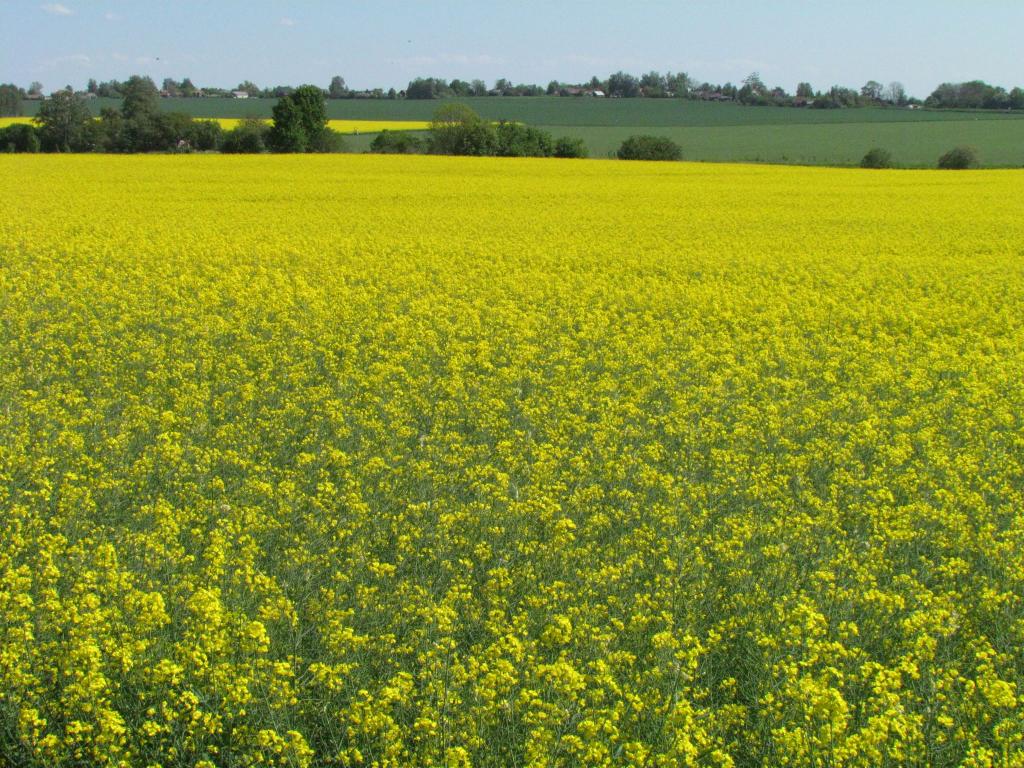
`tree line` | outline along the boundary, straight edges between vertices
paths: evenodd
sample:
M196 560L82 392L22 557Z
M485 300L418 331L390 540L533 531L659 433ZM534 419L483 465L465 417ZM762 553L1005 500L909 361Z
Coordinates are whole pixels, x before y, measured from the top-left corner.
M321 92L326 99L429 99L483 97L561 96L566 97L593 96L615 98L675 98L712 101L728 101L750 106L784 106L826 109L872 106L922 106L938 109L973 109L1024 110L1024 89L1016 87L1008 89L978 80L940 84L924 101L909 96L901 83L870 80L859 88L834 85L825 90L815 89L807 82L800 82L792 93L780 86L769 87L757 72L750 73L740 84L699 82L684 72L650 72L640 75L619 71L605 78L593 77L588 81L577 83L552 81L545 86L498 80L490 88L483 79L465 80L430 77L413 79L404 90L376 88L361 90L350 89L341 75L335 75ZM196 85L187 77L180 81L165 77L157 95L166 98L227 97L235 94L253 98L286 98L298 89L287 85L260 88L247 79L233 89ZM34 82L27 89L11 84L0 85L0 116L20 116L23 100L44 99L42 83ZM83 98L95 97L124 98L133 87L133 78L123 82L115 80L100 82L90 78L84 91L76 91L69 85L62 90L73 91Z
M300 86L274 104L271 123L255 118L243 120L233 129L226 131L214 120L195 119L186 113L161 111L158 90L150 78L135 75L121 85L121 106L117 109L106 107L95 120L84 101L71 90L58 91L42 103L32 124L15 124L0 130L0 152L96 152L119 153L217 151L228 153L263 153L341 152L347 150L342 136L328 127L324 92L315 85ZM369 151L388 154L409 153L518 157L587 157L583 139L563 137L557 139L545 131L515 122L488 123L462 103L447 103L437 110L426 138L384 130L374 140Z
M157 86L149 77L133 76L120 85L121 103L118 109L107 107L102 109L98 119L94 119L84 100L71 90L57 91L41 104L32 124L15 124L0 130L0 152L97 152L120 153L208 151L237 152L337 152L346 149L342 136L328 127L325 102L320 88L313 86L300 86L274 105L272 122L268 124L260 120L243 120L234 130L224 131L216 120L196 119L186 113L161 110Z

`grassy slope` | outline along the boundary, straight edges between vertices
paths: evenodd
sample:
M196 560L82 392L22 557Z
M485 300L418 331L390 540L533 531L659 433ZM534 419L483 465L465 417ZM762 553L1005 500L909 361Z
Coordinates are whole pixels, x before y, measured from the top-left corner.
M626 136L640 132L669 135L683 145L687 159L715 161L743 161L843 165L854 164L873 145L888 148L903 166L932 166L940 153L957 144L972 144L979 150L985 166L1024 166L1024 116L1002 113L880 109L821 110L741 107L737 105L668 100L607 100L540 97L536 98L481 98L464 100L487 119L511 119L545 127L557 134L584 136L592 156L601 157L615 150ZM438 101L339 100L327 102L331 119L400 120L428 120L438 105ZM219 117L269 116L274 100L194 99L161 101L165 109L187 111L196 116ZM349 145L355 152L367 149L370 137L360 137ZM118 106L120 101L96 99L90 105L97 113L102 106ZM26 115L34 111L39 104L26 102Z

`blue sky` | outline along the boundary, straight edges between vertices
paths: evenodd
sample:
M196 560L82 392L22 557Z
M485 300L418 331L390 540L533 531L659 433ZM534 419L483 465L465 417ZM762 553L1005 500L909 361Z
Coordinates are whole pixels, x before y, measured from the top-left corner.
M333 74L341 74L352 88L403 86L414 76L508 79L518 82L576 81L617 71L682 70L701 80L737 82L756 69L767 83L793 90L800 79L822 89L837 84L859 87L869 79L903 82L911 94L924 98L939 82L981 78L1003 86L1024 85L1024 0L778 0L774 2L747 0L523 0L516 2L377 0L220 0L161 2L146 0L0 0L0 81L26 85L38 79L49 91L69 83L82 88L88 77L122 79L137 72L157 79L191 77L197 85L233 86L246 78L262 86L311 82L326 86Z

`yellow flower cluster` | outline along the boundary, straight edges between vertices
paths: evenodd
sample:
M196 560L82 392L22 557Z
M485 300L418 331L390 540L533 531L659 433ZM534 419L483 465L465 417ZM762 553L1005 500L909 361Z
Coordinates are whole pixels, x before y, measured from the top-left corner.
M352 120L337 120L328 120L328 126L335 131L346 134L369 133L380 132L385 130L396 131L423 131L429 129L431 123L422 121ZM2 117L0 121L0 128L5 128L15 124L33 124L33 117ZM199 120L207 120L218 123L225 130L230 130L236 127L243 120L228 118L195 118Z
M0 156L0 734L0 763L23 766L651 766L1024 766L1024 173L948 173L426 157Z
M429 129L431 123L422 121L355 120L332 119L328 121L328 128L344 134L373 133L386 130L393 131L424 131ZM231 130L241 123L241 119L219 118L196 118L200 119L210 119L218 123L225 130Z

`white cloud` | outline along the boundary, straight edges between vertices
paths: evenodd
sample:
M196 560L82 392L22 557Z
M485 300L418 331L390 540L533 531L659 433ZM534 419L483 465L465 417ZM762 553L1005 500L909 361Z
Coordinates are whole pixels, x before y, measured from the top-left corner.
M59 16L69 16L74 14L74 11L60 3L47 3L40 6L42 10L49 14Z
M292 27L296 25L296 21L289 17L282 17L279 21L279 25L287 27Z
M116 21L121 19L121 16L113 12L108 12L104 14L104 18L108 21Z

